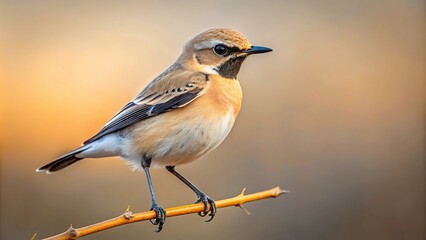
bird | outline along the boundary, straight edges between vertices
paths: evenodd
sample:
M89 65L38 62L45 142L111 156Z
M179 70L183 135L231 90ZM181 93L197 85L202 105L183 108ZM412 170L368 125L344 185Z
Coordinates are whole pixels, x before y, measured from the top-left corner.
M118 156L126 160L133 170L144 170L147 179L151 200L151 210L155 211L156 217L151 223L157 226L156 231L161 232L166 219L166 211L157 203L150 174L150 168L164 168L175 176L191 189L197 195L196 203L204 203L204 210L198 214L203 217L209 216L207 222L212 220L217 211L214 200L175 170L175 167L199 159L217 147L226 137L231 130L241 109L242 91L237 75L245 59L251 55L271 52L271 48L251 45L247 38L238 31L226 28L212 28L197 35L185 44L182 52L175 63L154 79L131 101L127 104L96 134L84 142L80 147L37 169L38 172L54 173L86 158L98 158Z

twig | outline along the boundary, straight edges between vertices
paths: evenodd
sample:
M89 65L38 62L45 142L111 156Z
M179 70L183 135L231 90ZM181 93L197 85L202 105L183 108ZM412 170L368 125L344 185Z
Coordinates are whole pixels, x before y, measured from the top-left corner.
M46 238L48 240L57 240L76 239L91 234L111 228L131 223L153 219L157 216L154 211L150 211L133 214L128 207L124 213L117 217L84 227L78 228L73 228L72 226L66 231L60 234ZM289 192L285 190L282 190L278 187L268 190L247 195L244 195L245 187L243 190L238 196L231 198L215 201L217 209L231 206L237 206L242 207L243 203L269 198L274 198ZM193 204L169 208L165 209L167 218L180 215L202 212L204 209L204 203L196 203L198 204Z

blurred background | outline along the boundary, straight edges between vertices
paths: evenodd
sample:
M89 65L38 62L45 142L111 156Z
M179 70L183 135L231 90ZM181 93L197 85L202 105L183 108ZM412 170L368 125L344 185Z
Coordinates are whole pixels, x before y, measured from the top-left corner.
M239 30L254 44L274 48L272 53L251 57L245 62L239 75L245 96L242 111L233 130L220 147L203 159L179 168L181 172L216 200L238 195L245 186L248 194L278 186L292 191L283 197L246 204L251 216L238 208L220 209L215 219L208 224L196 215L169 218L161 234L154 233L155 227L147 222L131 224L92 235L84 239L378 239L425 239L426 170L425 155L426 1L316 1L195 1L191 2L149 1L48 1L0 1L0 125L1 239L28 239L37 231L37 239L63 232L70 224L79 227L120 215L130 203L133 212L146 211L151 205L144 173L133 172L118 158L86 160L54 175L36 173L35 169L74 148L94 134L150 81L175 61L184 43L196 34L213 27L227 27ZM191 203L196 199L193 193L165 170L152 171L155 191L160 204L167 207Z

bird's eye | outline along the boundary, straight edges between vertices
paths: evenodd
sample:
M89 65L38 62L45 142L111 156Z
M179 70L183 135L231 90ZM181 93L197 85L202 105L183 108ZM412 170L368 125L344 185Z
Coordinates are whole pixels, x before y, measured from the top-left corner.
M215 53L222 56L227 54L228 52L228 47L222 44L219 44L215 46L214 47L213 49Z

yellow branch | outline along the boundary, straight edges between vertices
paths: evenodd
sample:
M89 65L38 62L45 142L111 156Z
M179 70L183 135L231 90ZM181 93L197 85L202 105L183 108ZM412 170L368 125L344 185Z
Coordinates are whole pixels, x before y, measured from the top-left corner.
M72 226L66 231L60 234L45 239L48 240L61 240L74 239L108 229L126 224L153 219L157 216L154 211L150 211L133 214L128 208L122 215L108 220L84 227L78 228L73 228ZM281 194L288 193L288 191L282 190L278 187L269 190L247 195L244 195L245 188L238 196L231 198L215 201L217 209L231 206L237 206L242 207L243 203L269 198L274 198L280 196ZM167 218L180 215L202 212L205 204L201 203L194 204L175 207L165 209Z

